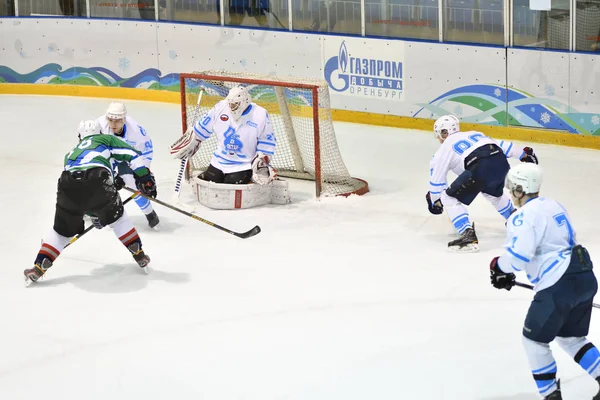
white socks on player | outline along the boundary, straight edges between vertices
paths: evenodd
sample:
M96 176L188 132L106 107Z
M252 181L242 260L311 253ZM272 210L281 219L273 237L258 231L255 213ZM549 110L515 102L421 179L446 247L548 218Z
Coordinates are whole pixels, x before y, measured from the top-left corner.
M503 218L508 219L514 209L514 207L509 196L505 193L499 197L495 197L488 194L482 193L483 197L491 203Z
M446 210L451 221L453 225L459 234L460 235L467 229L472 227L471 223L469 219L469 215L466 206L456 199L456 198L448 196L444 190L441 195L441 200L443 205Z
M142 196L138 195L133 198L133 199L144 214L147 215L153 212L153 208L151 202L146 198ZM137 190L135 182L135 179L132 174L126 174L121 176L121 177L125 183L126 187L130 188L134 190Z
M532 373L538 389L539 393L544 397L555 391L558 388L556 376L557 370L557 365L548 344L533 341L523 336L522 340L529 362Z

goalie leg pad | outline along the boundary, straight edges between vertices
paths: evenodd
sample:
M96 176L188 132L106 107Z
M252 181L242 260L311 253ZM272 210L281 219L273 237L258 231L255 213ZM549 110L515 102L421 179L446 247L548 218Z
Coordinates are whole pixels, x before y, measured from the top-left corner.
M195 179L197 198L200 203L205 206L214 209L240 209L256 207L268 204L289 204L291 201L287 187L287 181L279 180L277 184L269 185L247 184L242 185L226 184L221 184Z

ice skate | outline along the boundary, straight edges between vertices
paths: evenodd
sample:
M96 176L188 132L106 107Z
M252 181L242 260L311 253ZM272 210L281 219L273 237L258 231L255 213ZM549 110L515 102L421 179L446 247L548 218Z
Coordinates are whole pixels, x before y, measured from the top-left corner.
M150 261L150 259L140 247L139 243L134 243L127 247L132 254L135 260L147 275L149 272L147 267Z
M476 235L475 229L473 223L473 228L469 228L464 231L459 238L448 243L448 247L449 251L458 252L477 252L479 249L478 243L478 239Z
M46 270L52 266L52 262L49 258L44 258L42 262L34 264L34 268L26 269L24 271L25 281L25 285L27 286L32 283L37 281L45 274Z
M150 212L152 213L146 214L146 217L150 228L154 228L155 226L159 224L160 221L158 216L155 211Z

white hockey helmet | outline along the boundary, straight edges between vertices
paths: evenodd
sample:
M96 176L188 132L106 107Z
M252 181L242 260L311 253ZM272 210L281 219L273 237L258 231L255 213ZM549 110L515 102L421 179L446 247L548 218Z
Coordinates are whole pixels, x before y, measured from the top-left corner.
M238 86L231 89L230 90L227 97L226 96L226 101L230 109L231 113L234 120L238 120L250 104L251 102L251 97L248 91L244 86Z
M434 124L434 137L439 140L446 138L442 136L443 131L446 130L448 135L455 133L460 131L460 121L456 116L452 115L444 115L436 120Z
M510 190L511 193L519 193L526 194L539 193L542 181L542 170L537 164L531 163L521 163L516 165L510 169L506 177L505 183L505 187Z
M81 121L78 128L78 132L79 140L89 136L101 134L100 125L94 120L87 120L85 121Z
M124 104L120 102L111 102L108 107L106 113L106 117L107 119L118 120L122 119L123 120L126 118L127 112L126 108Z

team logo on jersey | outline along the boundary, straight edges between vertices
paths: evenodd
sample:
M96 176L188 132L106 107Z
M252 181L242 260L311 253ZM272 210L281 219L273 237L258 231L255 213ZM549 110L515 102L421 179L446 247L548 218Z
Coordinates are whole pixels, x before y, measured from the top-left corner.
M258 125L255 123L251 121L247 121L246 124L255 128L258 128Z
M356 53L349 53L344 39L339 46L338 54L327 59L324 68L324 75L331 89L342 94L393 100L402 100L403 86L403 62L395 60L368 58L376 50L370 47ZM365 45L355 42L357 49ZM379 54L386 54L386 49L382 48ZM377 46L373 44L368 46Z
M242 141L241 141L239 136L232 127L229 127L227 131L224 134L224 145L225 151L222 151L223 154L227 154L231 156L236 156L240 158L246 158L242 151L244 146Z
M229 117L228 115L224 114L223 113L220 117L221 120L224 121L228 121Z

